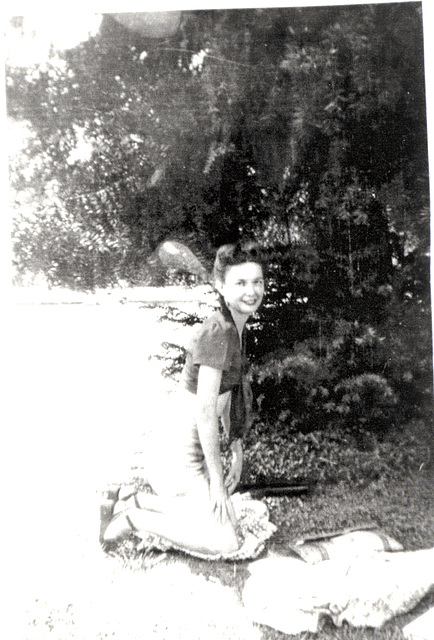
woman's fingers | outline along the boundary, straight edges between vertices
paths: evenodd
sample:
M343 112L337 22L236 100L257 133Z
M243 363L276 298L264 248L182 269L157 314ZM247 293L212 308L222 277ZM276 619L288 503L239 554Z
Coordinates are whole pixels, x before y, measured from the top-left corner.
M219 522L224 525L229 521L235 526L236 522L235 514L231 503L228 497L224 496L222 500L217 502L214 506L213 511L214 515Z
M232 495L236 487L237 483L236 479L234 478L229 478L226 485L227 487L229 496L230 495Z
M228 491L229 495L231 495L234 491L239 482L240 478L237 474L233 473L229 473L229 474L226 479L225 484L226 487Z
M212 482L210 484L210 495L212 506L213 515L219 523L225 525L228 521L232 523L235 528L236 524L236 518L229 495L233 492L238 482L236 474L230 473L225 482L221 481L217 484Z
M223 499L221 499L217 498L214 504L213 509L213 513L216 519L220 522L224 524L226 520L226 511Z
M230 499L228 499L227 502L227 507L229 520L230 520L234 528L235 528L237 524L237 520L235 512L232 503Z

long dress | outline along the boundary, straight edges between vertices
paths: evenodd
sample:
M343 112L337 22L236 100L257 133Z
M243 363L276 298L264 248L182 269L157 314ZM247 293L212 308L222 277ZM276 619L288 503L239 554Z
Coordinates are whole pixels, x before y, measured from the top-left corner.
M203 365L222 370L219 403L221 410L231 395L230 438L240 438L249 418L248 403L243 376L247 368L244 335L240 343L238 332L229 310L223 307L195 329L193 337L187 351L182 388L171 397L167 407L162 410L159 422L151 435L145 461L148 481L156 495L141 495L136 501L138 508L128 509L128 522L135 529L144 530L173 542L176 546L209 554L234 551L239 545L233 521L229 518L223 523L217 522L210 499L208 472L195 418L196 395L199 367ZM104 539L108 540L118 536L116 526L109 525Z

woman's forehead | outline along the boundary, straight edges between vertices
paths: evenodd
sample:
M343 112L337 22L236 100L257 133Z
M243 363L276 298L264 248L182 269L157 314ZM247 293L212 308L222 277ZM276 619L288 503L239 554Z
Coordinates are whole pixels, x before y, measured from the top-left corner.
M260 264L252 262L240 263L242 264L227 266L225 274L225 279L243 279L247 280L251 279L262 278L263 274L262 266Z

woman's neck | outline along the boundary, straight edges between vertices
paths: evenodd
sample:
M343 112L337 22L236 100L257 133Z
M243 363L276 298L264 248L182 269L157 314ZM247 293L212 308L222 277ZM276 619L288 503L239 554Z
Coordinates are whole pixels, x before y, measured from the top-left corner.
M229 307L229 310L233 319L235 325L239 334L240 340L241 340L242 335L247 319L245 315L238 313Z

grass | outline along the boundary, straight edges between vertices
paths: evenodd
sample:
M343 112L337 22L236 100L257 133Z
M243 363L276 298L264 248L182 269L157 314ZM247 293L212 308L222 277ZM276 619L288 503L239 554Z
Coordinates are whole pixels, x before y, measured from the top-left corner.
M406 550L414 550L433 547L434 543L434 503L433 478L431 472L422 472L418 474L392 481L379 479L362 488L354 488L345 483L320 488L317 493L305 500L283 498L270 505L273 521L280 526L270 545L270 551L282 556L288 549L288 542L302 535L318 533L322 531L331 531L368 522L376 522L385 531L401 542ZM319 637L354 640L373 638L380 640L403 638L401 627L434 604L434 593L430 593L411 613L393 619L382 630L355 629L348 627L337 629L331 622L323 628ZM272 631L264 630L263 639L285 638L285 634L278 634ZM317 637L308 635L296 636L300 638Z
M433 475L429 469L391 480L384 477L357 487L345 482L322 484L310 496L298 497L265 498L270 510L271 519L279 528L261 557L290 555L289 545L301 536L323 533L375 522L386 532L402 543L406 551L433 547L434 543L434 508ZM241 603L242 590L248 574L247 563L219 562L203 561L178 552L170 552L161 557L158 553L136 554L126 543L119 552L122 556L124 568L147 571L155 562L176 562L187 566L194 575L201 576L211 582L217 582L233 591ZM434 593L429 593L412 612L394 618L381 629L353 628L348 625L338 628L330 621L325 620L318 634L306 633L290 636L265 626L255 625L261 640L278 640L290 637L296 640L330 639L339 640L396 640L403 638L402 629L407 623L434 605Z
M122 465L115 479L127 482L141 474L139 448L134 436L142 426L144 385L157 398L162 384L156 370L147 363L150 372L147 378L143 365L144 354L153 353L160 328L150 310L133 309L127 304L114 307L45 305L18 314L19 342L19 393L15 406L21 410L17 439L34 433L28 455L20 460L28 475L22 494L27 500L30 485L39 501L27 501L25 513L40 518L40 500L45 496L53 508L53 527L62 547L58 564L49 571L59 570L59 582L46 575L45 560L40 544L46 533L41 526L40 536L24 537L25 547L17 544L17 517L13 518L14 547L21 555L40 557L41 571L34 579L38 584L38 601L32 600L25 616L20 612L14 622L21 620L26 628L17 640L124 640L228 638L236 640L283 640L287 636L271 629L244 621L240 604L243 586L248 575L247 563L205 562L176 552L138 554L124 544L113 557L91 551L73 573L75 557L62 536L61 518L75 507L61 504L62 486L69 488L69 473L87 489L92 483L94 468L118 440L114 436L126 432L135 443L124 478ZM300 447L308 450L303 458L296 446L270 450L267 442L251 457L257 473L268 471L271 463L280 462L272 472L278 476L284 466L300 475L313 473L320 483L310 497L267 499L272 520L279 527L263 554L286 555L291 542L298 537L374 521L409 550L434 546L434 505L433 478L426 464L425 449L399 437L394 442L379 444L378 452L357 452L351 442L328 438L326 443L317 433L314 438L298 436ZM299 634L295 640L353 640L402 638L402 626L434 604L432 592L410 613L392 620L381 630L338 628L326 621L319 634ZM74 433L67 452L58 445L59 416L63 417L61 434ZM73 522L84 528L86 514L74 514ZM43 467L47 483L36 484ZM161 598L166 607L166 619L158 609ZM125 450L130 456L129 441L118 457L122 463ZM71 398L71 389L83 394L81 398ZM49 404L46 400L47 385L51 392ZM172 609L177 602L186 611ZM112 481L114 472L111 466L107 474ZM20 583L20 592L25 590L26 580ZM233 622L228 622L229 612L234 613ZM100 475L106 481L105 465ZM77 390L77 380L81 380L82 387Z
M107 584L107 573L97 579L98 597L93 594L87 609L69 598L63 602L37 602L30 613L30 623L20 640L104 640L144 640L150 637L163 640L200 640L204 638L232 640L403 640L402 627L434 605L434 591L426 596L411 612L394 618L381 629L354 628L346 624L339 628L325 618L318 633L306 633L290 636L263 625L252 623L244 618L241 603L242 592L248 573L247 562L203 561L179 552L160 552L137 553L127 540L111 555L105 556L105 563L112 568L113 585ZM288 555L290 543L302 535L334 530L374 520L388 533L400 541L407 551L432 547L434 543L434 510L433 473L427 470L395 478L392 483L383 477L358 488L346 482L320 485L312 495L304 497L266 498L273 522L279 526L262 557ZM91 574L87 574L93 593L95 581Z
M402 544L405 550L428 549L434 547L434 515L433 466L431 456L430 426L421 421L395 430L368 450L359 450L351 435L334 430L330 433L298 434L289 442L265 433L250 433L249 448L246 454L247 480L257 478L259 474L279 476L284 469L290 469L294 477L312 477L318 480L315 490L307 496L264 498L269 508L271 520L278 528L261 557L291 555L290 545L300 538L374 523ZM174 562L186 566L193 575L201 576L209 583L219 584L233 592L241 606L243 587L249 575L247 562L202 561L179 552L140 554L126 544L118 548L124 568L146 572L156 562ZM382 629L354 628L346 624L339 629L329 620L325 619L318 634L306 633L290 636L263 625L252 624L258 636L240 634L239 638L257 637L261 640L282 640L290 637L296 640L397 640L403 638L402 628L413 619L434 605L434 592L430 592L412 611L391 620ZM140 476L135 479L140 485Z

